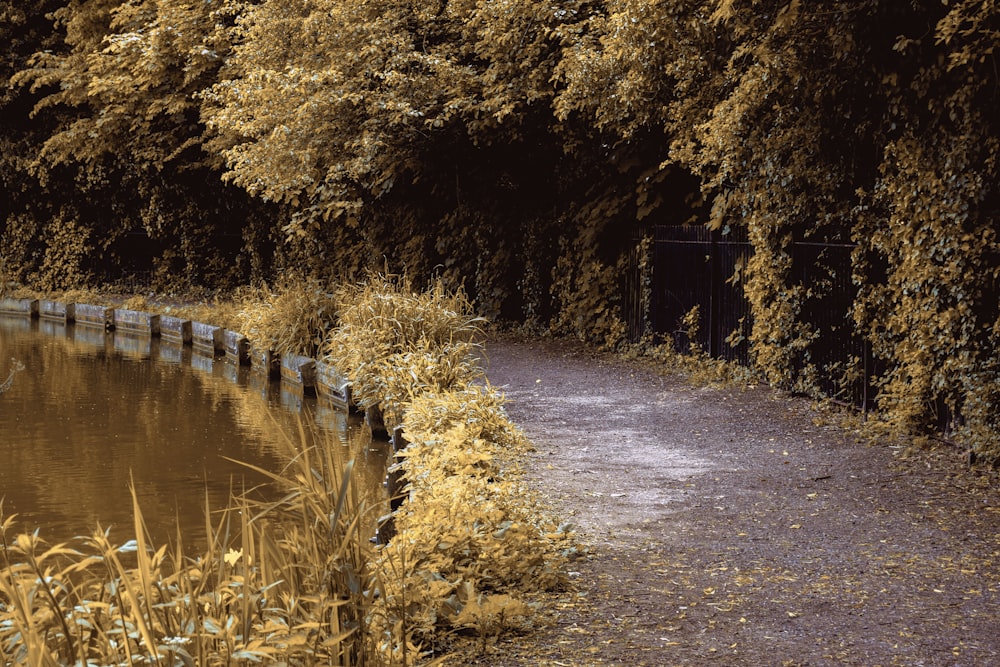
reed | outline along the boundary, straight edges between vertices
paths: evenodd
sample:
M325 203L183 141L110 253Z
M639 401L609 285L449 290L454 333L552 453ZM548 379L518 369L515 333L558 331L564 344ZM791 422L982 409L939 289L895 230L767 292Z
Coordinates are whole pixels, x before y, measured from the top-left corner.
M367 638L369 529L379 508L365 508L351 480L352 465L339 442L316 447L304 446L305 437L285 439L286 466L279 472L261 471L286 492L279 500L265 504L250 501L244 493L236 493L231 507L214 514L205 509L209 543L204 553L194 558L186 556L181 529L171 545L152 545L133 491L134 539L122 545L112 545L103 529L65 544L47 545L38 533L14 534L15 516L5 517L0 525L0 663L7 665L123 664L186 665L245 665L268 662L302 665L362 665L371 663L372 650Z

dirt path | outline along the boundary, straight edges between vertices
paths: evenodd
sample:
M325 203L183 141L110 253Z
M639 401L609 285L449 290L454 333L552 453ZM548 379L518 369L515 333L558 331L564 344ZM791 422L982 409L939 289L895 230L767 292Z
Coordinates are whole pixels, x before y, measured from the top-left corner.
M487 346L489 381L506 391L510 416L538 447L529 464L530 478L558 515L573 522L590 554L571 563L574 590L560 597L552 623L534 633L492 646L472 664L489 665L1000 665L1000 496L995 472L966 468L952 450L896 458L889 448L861 444L837 426L825 424L807 403L764 389L694 388L679 378L554 340L527 343L495 342Z

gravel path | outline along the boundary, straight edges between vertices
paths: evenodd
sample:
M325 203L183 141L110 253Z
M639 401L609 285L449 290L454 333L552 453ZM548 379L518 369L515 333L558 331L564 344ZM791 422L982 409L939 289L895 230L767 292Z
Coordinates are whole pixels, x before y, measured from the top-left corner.
M644 365L590 352L568 341L542 341L490 343L487 347L489 380L508 395L508 412L538 448L528 463L530 480L558 516L574 523L589 554L571 563L574 588L551 602L556 611L551 623L531 635L490 645L475 665L1000 665L1000 485L993 470L966 467L954 450L916 451L897 457L889 447L859 441L837 423L841 418L765 388L702 388Z

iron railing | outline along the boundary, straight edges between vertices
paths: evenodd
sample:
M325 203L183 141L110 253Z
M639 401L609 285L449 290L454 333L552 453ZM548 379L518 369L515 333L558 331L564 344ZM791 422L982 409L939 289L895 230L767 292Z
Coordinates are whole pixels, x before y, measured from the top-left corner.
M692 342L712 356L747 365L752 363L749 336L753 323L750 304L744 293L745 268L754 251L743 230L731 230L726 234L702 226L680 225L676 226L658 225L644 231L653 242L647 256L652 263L651 271L633 257L625 304L632 340L650 336L655 340L672 342L678 350L688 350ZM808 290L799 317L811 341L799 358L799 372L812 365L816 372L814 383L826 395L868 410L873 376L870 351L862 336L856 332L851 311L858 291L851 278L851 244L803 241L793 243L791 282ZM697 306L699 315L696 333L683 323L685 316ZM651 276L643 286L642 274ZM642 287L643 294L631 293Z

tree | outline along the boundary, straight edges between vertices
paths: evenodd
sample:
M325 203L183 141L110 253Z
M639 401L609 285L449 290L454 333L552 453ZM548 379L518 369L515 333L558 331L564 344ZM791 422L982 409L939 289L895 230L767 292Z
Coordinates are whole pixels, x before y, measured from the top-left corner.
M365 254L417 275L438 271L454 282L465 282L487 313L542 311L558 244L528 228L555 209L568 177L556 171L566 157L565 139L554 131L550 106L554 90L552 71L559 59L565 30L576 21L578 3L567 2L562 10L527 2L337 2L327 1L245 4L233 30L234 54L222 79L206 94L205 120L217 134L211 145L229 165L226 179L267 200L281 202L295 210L284 232L330 262L332 252L343 259L334 263L352 267ZM518 290L515 282L527 274L530 285Z
M891 424L922 432L943 428L982 453L996 457L1000 395L1000 368L997 363L996 333L1000 322L1000 254L998 250L998 160L1000 156L996 62L998 11L992 3L965 1L927 15L925 24L900 35L894 47L909 67L886 74L888 93L883 159L856 237L867 261L858 319L868 328L877 354L888 363L880 401Z
M242 191L224 186L218 178L218 161L201 150L204 128L200 121L199 92L214 82L229 47L219 23L226 17L210 3L181 0L138 0L111 2L71 2L51 14L55 28L62 31L65 48L36 52L29 66L12 79L41 95L34 111L35 118L51 118L56 123L31 166L42 181L78 171L69 182L76 201L88 199L88 191L111 204L113 217L105 210L99 216L82 212L75 226L85 238L100 239L100 246L87 250L103 264L116 264L129 255L149 253L159 264L163 278L199 283L239 279L227 258L241 247L214 248L222 242L260 224L261 212L253 210Z
M57 2L21 3L6 1L0 3L0 39L6 46L6 57L0 64L0 115L5 119L0 128L0 237L0 262L4 263L7 276L20 281L26 280L31 266L45 254L45 243L39 232L39 221L53 215L51 194L29 171L30 158L44 140L49 127L29 120L29 114L38 97L10 83L11 78L26 65L31 55L37 51L56 48L58 40L52 35L45 14L56 8Z

